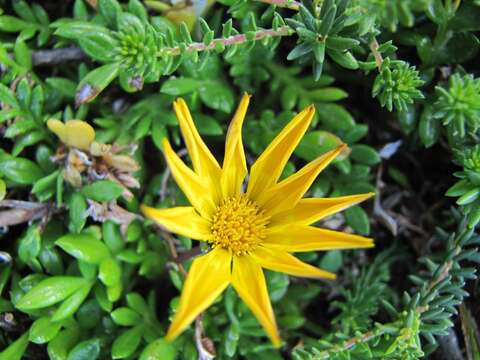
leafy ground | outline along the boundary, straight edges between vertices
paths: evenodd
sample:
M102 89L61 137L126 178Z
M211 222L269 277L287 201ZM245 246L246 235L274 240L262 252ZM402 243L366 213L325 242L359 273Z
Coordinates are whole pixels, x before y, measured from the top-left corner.
M472 0L393 0L253 1L185 2L89 0L60 1L0 1L0 239L0 359L211 359L215 354L217 359L480 359L478 281L475 274L480 258L477 248L480 238L474 230L480 218L480 86L478 60L480 3ZM189 162L172 107L173 100L181 95L187 101L198 129L217 158L221 159L228 124L243 92L253 94L243 133L249 166L294 114L312 103L316 106L315 120L284 170L283 178L337 145L346 143L350 150L317 178L307 196L330 197L376 191L376 198L322 221L319 225L375 238L375 249L304 253L300 259L339 274L336 281L315 281L269 272L266 280L284 344L275 349L250 311L230 288L173 344L164 340L191 259L207 250L196 241L171 234L143 217L139 204L163 207L189 204L173 180L163 158L162 140L167 136L180 155Z

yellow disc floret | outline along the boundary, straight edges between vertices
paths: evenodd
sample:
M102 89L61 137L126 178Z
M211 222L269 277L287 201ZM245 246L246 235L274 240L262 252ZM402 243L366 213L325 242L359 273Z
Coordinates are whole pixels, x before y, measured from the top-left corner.
M244 194L228 198L218 205L212 219L211 232L213 236L212 242L214 246L219 246L225 249L231 250L235 255L242 255L254 249L265 237L266 226L269 220L264 211Z

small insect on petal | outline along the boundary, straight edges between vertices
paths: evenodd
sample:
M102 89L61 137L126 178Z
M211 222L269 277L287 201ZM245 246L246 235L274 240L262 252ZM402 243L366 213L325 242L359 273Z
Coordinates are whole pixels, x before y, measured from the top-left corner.
M87 123L83 121L79 120L71 120L64 123L62 121L55 119L48 119L47 124L48 128L59 137L60 140L68 147L77 148L81 150L88 151L95 137L95 132L93 128Z

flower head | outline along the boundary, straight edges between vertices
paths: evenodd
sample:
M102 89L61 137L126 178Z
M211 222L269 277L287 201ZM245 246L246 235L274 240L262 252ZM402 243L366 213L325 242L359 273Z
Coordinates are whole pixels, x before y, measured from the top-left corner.
M280 340L262 268L298 276L333 279L336 275L304 263L290 253L308 251L373 247L373 240L363 237L310 226L321 219L371 197L372 193L332 198L302 198L319 173L345 149L343 145L319 157L286 179L278 181L284 167L309 126L314 113L314 107L310 106L301 112L284 128L252 166L246 191L242 192L242 185L248 173L242 141L242 125L247 109L250 97L244 94L228 130L223 165L220 166L200 137L185 102L181 99L175 100L174 107L186 145L192 161L193 169L184 164L171 147L168 140L163 141L165 156L173 176L192 206L161 209L142 206L145 215L175 233L210 243L211 251L193 261L185 282L178 309L166 337L172 341L231 284L259 321L274 344L279 347Z

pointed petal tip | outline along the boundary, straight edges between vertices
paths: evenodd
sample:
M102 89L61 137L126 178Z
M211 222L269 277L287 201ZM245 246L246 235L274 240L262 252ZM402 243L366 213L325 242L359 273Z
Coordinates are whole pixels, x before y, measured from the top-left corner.
M272 344L273 344L275 348L279 349L282 345L282 341L280 337L277 334L275 338L271 338Z
M362 240L362 244L359 244L359 247L367 248L371 248L375 247L374 239L372 238L365 238L363 242Z
M178 336L180 332L176 329L175 330L171 324L170 327L169 326L166 336L165 334L165 339L169 342L173 342Z
M359 202L362 202L375 196L376 196L376 193L374 192L366 192L368 193L364 193L353 195L351 196L357 196L359 198Z
M332 274L328 277L325 277L325 279L331 280L335 280L337 279L337 275L333 273L329 273Z

